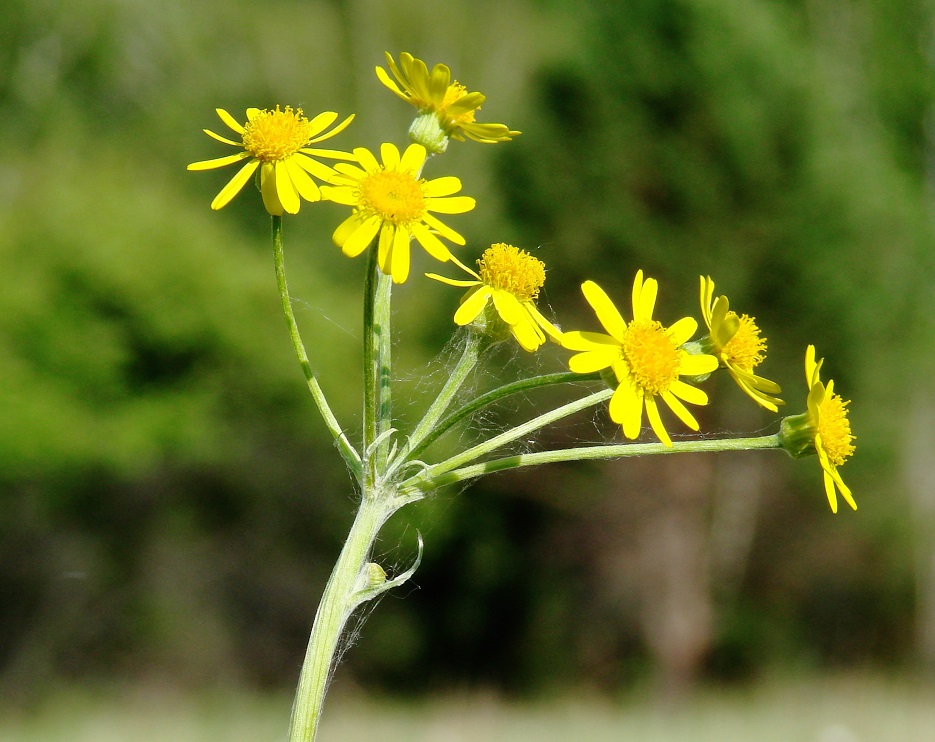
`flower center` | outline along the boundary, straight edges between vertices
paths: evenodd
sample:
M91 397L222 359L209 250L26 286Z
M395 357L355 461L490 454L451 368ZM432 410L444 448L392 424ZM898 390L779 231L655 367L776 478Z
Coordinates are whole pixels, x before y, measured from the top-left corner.
M261 161L279 161L291 156L307 144L312 136L312 128L310 123L302 114L302 109L293 110L290 105L281 111L278 105L274 111L264 110L244 125L243 142L244 147L248 152Z
M847 415L847 406L849 402L841 399L838 395L833 393L825 398L819 407L818 424L818 432L821 438L821 444L830 462L836 467L842 465L847 458L851 456L855 449L853 442L855 438L851 433L850 424Z
M658 321L644 319L631 322L626 329L623 345L623 353L632 374L639 385L648 393L655 395L665 392L678 377L683 351L679 350Z
M522 302L536 299L545 279L545 264L527 252L505 243L496 243L486 250L477 262L481 279L487 285L510 293Z
M359 183L359 203L361 208L375 212L384 220L396 224L407 223L420 220L425 213L425 198L421 181L415 180L411 174L393 170L382 170L370 174Z
M464 96L467 92L467 88L454 80L448 87L439 109L442 114L450 121L461 124L466 123L473 123L475 119L475 112L479 107L454 116L447 111L448 107Z
M749 373L764 360L766 351L766 339L760 337L760 331L752 318L745 314L739 317L739 328L728 343L724 346L722 353L727 359L742 370ZM729 311L727 317L736 316L735 312Z

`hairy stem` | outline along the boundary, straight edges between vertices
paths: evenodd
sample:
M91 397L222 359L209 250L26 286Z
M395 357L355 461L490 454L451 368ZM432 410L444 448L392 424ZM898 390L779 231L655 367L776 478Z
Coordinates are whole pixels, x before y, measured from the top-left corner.
M661 443L597 445L514 455L460 468L427 478L417 483L419 489L431 490L442 486L478 477L492 472L550 463L587 460L612 459L636 456L685 453L736 451L772 449L782 449L778 434L760 437L687 441L675 442L670 446Z
M313 742L316 735L322 708L340 638L351 615L362 601L359 594L367 587L367 564L372 547L380 529L395 508L391 496L373 494L362 499L360 508L327 584L316 614L292 710L289 742Z
M528 421L428 468L403 482L402 488L422 488L422 483L436 479L438 476L476 459L506 444L570 415L607 399L612 396L614 390L607 388L561 406Z

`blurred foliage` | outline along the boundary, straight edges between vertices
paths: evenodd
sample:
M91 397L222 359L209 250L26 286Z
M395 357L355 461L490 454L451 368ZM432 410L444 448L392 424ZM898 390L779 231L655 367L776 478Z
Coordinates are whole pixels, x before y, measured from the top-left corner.
M765 374L782 382L793 413L805 404L801 365L806 343L815 342L843 396L852 398L859 455L844 470L862 509L829 516L816 463L759 458L750 543L731 579L708 569L715 617L703 660L715 677L744 677L777 662L905 663L913 654L914 570L909 506L899 484L901 413L935 358L930 200L931 8L923 0L867 1L464 2L422 3L273 1L186 4L124 0L8 0L0 9L0 136L8 144L0 175L0 585L0 679L8 689L32 695L52 679L107 674L292 686L320 591L351 517L353 492L302 385L279 314L263 206L247 191L217 215L207 207L228 173L184 173L185 163L222 153L198 129L219 125L211 109L289 104L359 115L335 147L403 140L410 113L372 77L385 48L451 64L459 80L489 95L481 115L525 132L509 146L452 145L442 164L480 203L467 231L471 245L507 240L538 251L549 267L547 301L566 328L591 323L577 287L585 277L624 297L637 267L660 279L662 318L697 315L697 275L710 273L738 309L755 315L771 342ZM584 683L613 687L643 674L656 658L645 622L646 564L659 523L674 515L709 537L723 505L717 485L683 497L661 467L621 462L499 476L461 493L444 493L397 516L383 541L387 563L409 559L415 527L427 538L417 591L383 600L341 671L385 688L426 690L453 683L495 684L517 691ZM353 434L357 424L361 262L346 260L329 242L340 208L311 204L286 225L287 261L300 324L327 394ZM451 291L413 279L395 293L402 387L420 400L445 373L444 359L430 361L450 336ZM724 384L703 420L709 430L753 430L776 425ZM590 440L607 422L600 413L565 435ZM526 366L559 367L562 355L547 351L540 360L514 356ZM718 482L741 463L726 457L708 481ZM403 421L419 408L402 403Z

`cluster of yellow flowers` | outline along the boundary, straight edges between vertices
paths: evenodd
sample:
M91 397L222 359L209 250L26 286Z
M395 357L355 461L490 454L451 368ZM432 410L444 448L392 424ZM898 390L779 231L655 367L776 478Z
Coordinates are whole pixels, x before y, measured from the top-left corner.
M626 321L609 296L593 280L582 283L582 291L604 331L562 331L539 311L535 303L545 280L545 264L525 251L503 243L492 244L477 262L477 272L456 259L444 241L464 246L465 238L434 215L460 215L475 208L475 199L458 194L463 186L457 177L422 178L426 157L446 151L449 139L494 143L508 141L520 133L502 124L478 124L474 117L486 97L452 80L449 68L439 63L430 71L422 61L403 52L398 63L387 53L389 72L376 66L377 77L387 88L419 111L409 131L411 142L402 154L393 143L381 144L379 159L365 147L346 152L313 146L340 133L352 122L352 115L332 127L339 115L328 111L308 120L300 109L247 110L244 125L219 108L218 117L241 138L239 142L205 130L214 139L242 150L233 155L189 164L190 170L204 170L247 161L210 204L215 210L224 207L259 169L259 186L266 209L274 216L298 213L302 201L326 200L351 207L351 214L334 230L333 241L349 258L361 254L375 241L380 270L400 284L410 276L412 238L435 260L457 264L470 278L457 280L428 272L427 277L468 290L454 316L457 325L502 323L525 351L536 352L548 339L573 352L568 367L578 373L611 372L616 387L609 404L610 417L630 440L640 436L644 408L651 428L664 444L672 444L659 412L659 399L692 431L700 426L685 404L707 405L708 395L690 382L699 383L722 367L756 403L773 412L778 412L780 386L754 373L766 355L766 343L752 317L731 310L726 296L714 297L714 280L700 277L700 309L708 334L692 343L699 323L685 316L667 327L653 317L659 284L638 270L632 287L632 320ZM836 469L855 451L845 401L820 381L813 345L806 352L807 413L782 420L782 446L794 455L818 453L831 510L837 511L837 490L855 510L856 502Z

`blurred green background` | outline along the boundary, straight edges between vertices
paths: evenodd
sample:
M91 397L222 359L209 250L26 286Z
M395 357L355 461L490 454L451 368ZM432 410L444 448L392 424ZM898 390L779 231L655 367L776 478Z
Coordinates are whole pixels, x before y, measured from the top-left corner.
M200 130L222 128L213 111L289 105L358 115L336 148L402 143L413 112L378 83L373 71L387 49L450 65L458 80L489 97L478 118L523 131L512 144L454 143L426 175L457 174L478 207L448 221L468 237L467 262L496 240L535 250L550 272L541 305L568 328L594 323L577 286L592 277L623 302L638 267L660 280L659 318L666 322L697 311L698 274L711 274L737 309L755 315L771 345L764 374L782 383L791 413L804 410L803 349L813 342L850 409L859 451L842 471L861 508L830 515L817 461L760 453L571 465L499 475L404 510L389 525L378 554L389 567L412 558L416 528L425 536L425 558L413 584L382 601L339 668L337 687L405 698L459 688L523 698L591 692L608 699L637 686L670 698L697 687L752 683L776 673L872 672L919 680L935 670L935 267L932 197L935 6L926 0L706 0L394 2L99 0L6 0L0 8L0 348L0 692L10 708L40 702L58 688L105 682L201 691L226 687L291 693L317 601L354 511L354 489L308 398L278 307L265 211L250 187L220 213L207 206L233 172L185 173L186 163L229 153ZM287 263L299 321L320 379L342 422L357 432L363 260L346 260L329 239L346 208L311 204L286 222ZM413 279L393 293L405 424L443 378L456 292L417 277L431 267L419 250ZM700 418L705 431L773 433L779 424L723 379ZM566 355L550 348L535 357L503 349L480 387L515 373L560 370ZM526 443L540 449L614 434L601 410ZM546 399L538 396L495 411L488 423L526 416Z

